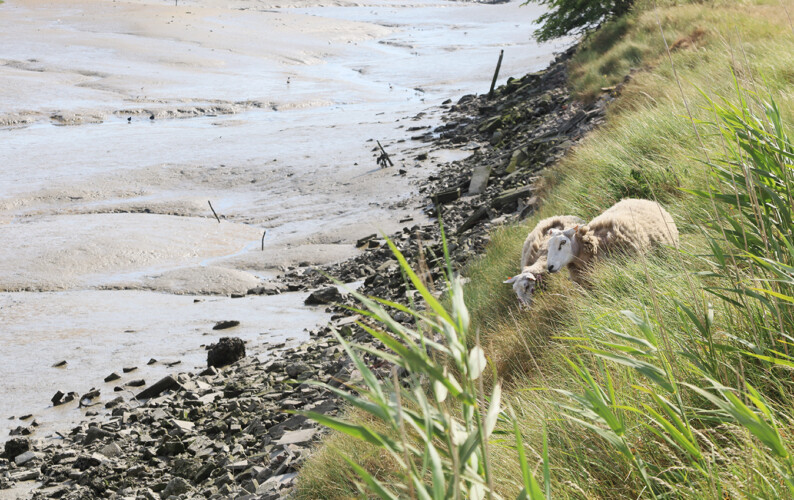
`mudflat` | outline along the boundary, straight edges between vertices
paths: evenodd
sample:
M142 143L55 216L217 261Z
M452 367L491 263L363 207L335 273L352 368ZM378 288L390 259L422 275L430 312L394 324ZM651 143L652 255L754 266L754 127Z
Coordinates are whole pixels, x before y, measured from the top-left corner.
M425 177L440 163L469 154L464 151L431 151L427 161L414 161L423 144L404 142L407 127L435 127L436 113L427 110L448 97L487 90L498 49L506 48L502 77L544 66L554 48L531 43L529 22L538 13L515 3L490 5L443 2L372 2L178 1L8 1L0 5L0 77L0 162L3 180L0 184L0 370L4 399L0 430L21 424L14 418L31 412L45 428L82 417L77 408L46 409L55 390L84 392L121 366L138 366L152 382L168 370L165 364L146 365L148 359L181 360L187 370L202 363L204 345L224 334L210 330L215 321L231 319L242 321L235 334L253 343L305 337L303 330L327 319L322 312L303 306L303 294L233 299L285 267L333 263L355 254L355 240L374 231L393 232L405 216L422 217L412 198L412 181ZM397 166L381 170L376 163L375 139L385 144ZM64 358L66 367L50 366Z

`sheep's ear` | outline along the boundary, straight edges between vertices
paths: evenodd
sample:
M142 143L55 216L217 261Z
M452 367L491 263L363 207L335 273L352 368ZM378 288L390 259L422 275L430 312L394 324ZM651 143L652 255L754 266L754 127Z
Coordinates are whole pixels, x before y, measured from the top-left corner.
M520 277L520 275L519 275L512 277L506 280L502 282L506 284L511 284L517 282Z
M570 228L562 232L563 235L569 238L573 238L574 234L575 234L579 227L580 226L576 226L572 228Z
M581 225L583 226L577 226L579 235L585 235L589 230L589 226L585 225Z
M559 233L561 228L565 228L564 227L561 222L557 221L551 226L546 229L545 234L545 235L554 234L555 234L555 232Z

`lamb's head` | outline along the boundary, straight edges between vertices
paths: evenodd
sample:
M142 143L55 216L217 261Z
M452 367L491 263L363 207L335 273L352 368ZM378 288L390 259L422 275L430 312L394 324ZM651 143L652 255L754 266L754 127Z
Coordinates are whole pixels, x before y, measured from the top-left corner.
M547 270L552 273L558 272L574 260L579 246L579 240L588 230L587 226L576 226L565 230L553 229L550 231L551 237L548 243Z
M541 276L540 274L536 274L526 271L503 282L507 284L512 284L514 290L521 305L528 308L532 302L532 296L537 286L540 282Z

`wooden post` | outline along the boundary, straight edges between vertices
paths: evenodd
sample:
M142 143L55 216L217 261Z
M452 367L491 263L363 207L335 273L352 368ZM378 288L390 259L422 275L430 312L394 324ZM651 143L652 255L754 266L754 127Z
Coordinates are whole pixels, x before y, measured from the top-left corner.
M502 49L499 56L490 88L488 96L489 99L493 97L494 88L497 81L502 61L504 52L504 50Z
M261 243L261 249L263 252L264 248L264 240L267 233L267 230L265 229L262 236Z
M219 223L221 222L210 201L208 199L208 203L211 209L213 214Z
M376 141L380 150L382 153L378 160L378 164L382 162L385 168L386 164L387 162L389 166L393 167L394 165L392 161L379 141Z

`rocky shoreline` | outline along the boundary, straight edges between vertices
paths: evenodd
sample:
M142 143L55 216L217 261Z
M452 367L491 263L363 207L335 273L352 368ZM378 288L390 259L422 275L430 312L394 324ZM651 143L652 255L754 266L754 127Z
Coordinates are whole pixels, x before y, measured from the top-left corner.
M353 259L320 269L305 267L290 269L283 275L249 291L250 295L271 295L286 291L315 290L306 302L326 306L333 314L331 324L310 332L310 341L297 347L269 346L275 354L265 362L249 356L222 367L210 367L200 373L180 373L166 377L129 400L119 397L103 404L111 414L96 421L85 421L60 439L31 440L31 427L21 427L0 451L0 490L28 485L33 498L120 498L139 499L180 498L233 498L274 499L289 495L301 464L326 431L303 417L283 410L308 410L335 415L341 406L328 392L308 383L312 379L338 386L355 382L358 375L330 333L332 327L361 344L372 340L354 324L358 319L337 304L353 304L352 299L339 293L327 276L345 283L359 283L363 293L403 302L407 292L396 260L379 234L360 239L361 253ZM587 106L569 99L566 64L573 52L572 48L560 56L544 71L509 80L493 97L468 95L443 105L445 123L434 130L411 130L412 140L427 142L430 149L463 148L474 152L469 158L445 165L419 187L422 205L431 222L441 212L454 265L459 268L485 248L490 228L527 217L537 205L538 172L556 161L589 130L603 121L606 107L620 89L607 89L597 101ZM414 265L423 257L427 277L442 286L443 259L438 223L426 222L389 236ZM394 318L407 324L412 320L407 314L397 313ZM424 152L415 158L419 165L428 158ZM389 367L378 367L387 375Z

